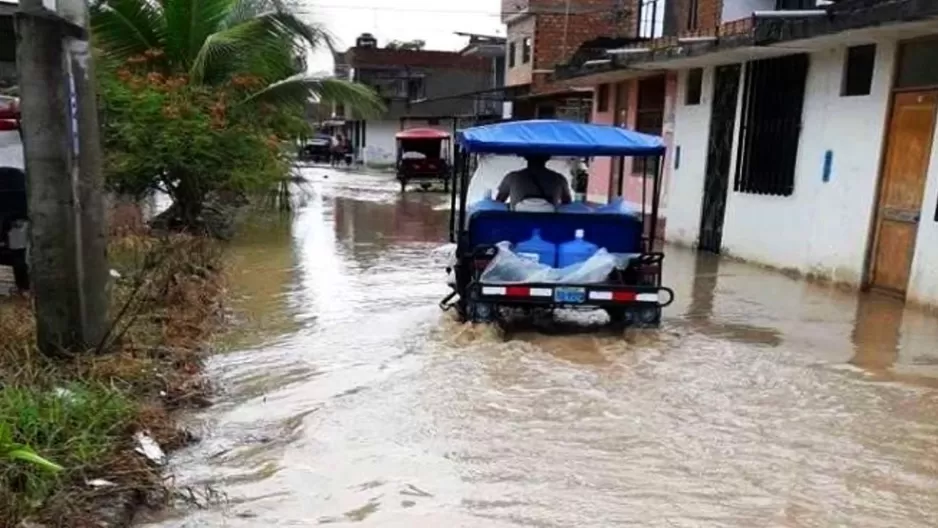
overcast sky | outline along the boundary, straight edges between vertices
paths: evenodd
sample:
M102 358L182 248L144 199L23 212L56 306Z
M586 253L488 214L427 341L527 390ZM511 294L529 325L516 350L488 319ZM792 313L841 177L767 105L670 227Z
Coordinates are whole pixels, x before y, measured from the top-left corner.
M451 0L298 0L303 18L325 24L337 39L341 50L354 45L355 38L363 32L370 32L377 38L380 46L391 40L408 40L421 39L427 42L427 49L458 50L468 42L466 38L453 35L457 31L504 35L504 28L500 21L501 0L476 0L469 2L458 2ZM310 59L310 71L332 71L332 60L328 53L320 53Z
M474 0L466 2L451 0L293 0L298 4L301 17L305 20L323 23L337 39L340 50L353 45L357 36L365 32L373 33L381 46L391 40L408 40L421 39L427 42L427 49L446 50L457 50L464 46L468 39L453 34L458 31L497 35L504 35L505 31L500 19L501 0ZM315 72L326 71L331 72L333 68L332 59L328 52L321 52L310 58L309 70ZM0 0L0 2L15 2L18 0Z

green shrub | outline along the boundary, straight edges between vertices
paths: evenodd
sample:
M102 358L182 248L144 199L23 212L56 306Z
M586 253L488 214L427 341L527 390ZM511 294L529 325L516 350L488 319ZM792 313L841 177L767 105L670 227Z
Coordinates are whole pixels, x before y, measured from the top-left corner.
M122 68L115 72L103 70L101 82L106 177L111 187L121 193L139 196L153 190L165 190L172 198L189 226L198 216L207 196L218 191L248 192L270 188L288 172L289 164L280 151L278 133L287 134L302 129L303 123L296 123L279 113L275 107L256 109L229 106L228 102L240 88L235 84L212 88L188 84L184 78L165 78L141 65L139 69Z

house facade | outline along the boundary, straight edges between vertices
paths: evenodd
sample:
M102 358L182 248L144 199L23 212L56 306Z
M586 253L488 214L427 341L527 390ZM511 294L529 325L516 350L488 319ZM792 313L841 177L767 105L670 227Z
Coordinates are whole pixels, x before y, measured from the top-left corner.
M938 90L938 0L842 0L836 3L805 0L674 0L668 23L680 29L676 34L629 46L630 51L580 69L594 76L616 71L663 72L676 77L676 88L666 238L671 241L858 288L869 287L899 295L917 303L938 306L938 269L934 266L938 228L938 149L934 149ZM708 28L700 24L703 19L714 21Z
M513 119L561 119L588 123L592 118L592 87L568 83L554 75L557 69L567 63L583 44L599 37L614 35L634 24L635 11L631 6L641 0L502 0L502 20L506 27L506 87L509 91Z
M590 122L615 125L662 137L669 147L673 136L678 77L672 72L653 70L632 70L612 67L613 58L637 45L657 39L671 31L673 2L661 0L631 0L615 2L622 15L616 17L613 32L583 42L568 61L556 67L553 76L554 82L576 87L591 94ZM621 162L607 157L591 159L588 199L594 202L605 202L614 197L624 197L634 208L650 211L655 179L662 178L657 184L662 188L659 212L659 227L665 228L667 213L667 183L669 179L671 148L664 160L627 158ZM642 177L647 170L650 178Z
M396 151L395 135L406 128L427 127L454 133L461 118L474 115L475 109L472 101L442 98L446 95L468 89L482 90L491 84L491 63L482 57L452 52L379 48L373 36L366 34L357 39L356 46L336 56L336 76L359 82L373 88L384 101L387 109L384 115L375 119L362 119L340 107L336 107L336 117L344 120L344 130L351 142L358 159L369 166L387 166L395 163Z

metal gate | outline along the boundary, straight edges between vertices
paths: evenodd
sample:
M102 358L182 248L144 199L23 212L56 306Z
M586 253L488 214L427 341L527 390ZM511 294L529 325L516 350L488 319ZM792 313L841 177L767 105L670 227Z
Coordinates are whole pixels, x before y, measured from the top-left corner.
M739 92L741 65L735 64L716 67L714 80L712 113L710 127L704 192L703 196L698 248L703 251L720 253L731 162L737 103Z

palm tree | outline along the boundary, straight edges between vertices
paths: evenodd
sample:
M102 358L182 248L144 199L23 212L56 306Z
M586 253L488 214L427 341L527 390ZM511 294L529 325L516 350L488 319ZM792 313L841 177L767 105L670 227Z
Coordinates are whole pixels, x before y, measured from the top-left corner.
M332 41L324 27L303 22L288 10L281 0L101 0L92 7L92 28L96 47L110 60L123 61L156 51L161 53L168 73L187 75L190 83L210 86L227 82L238 75L259 78L262 88L247 96L243 103L265 102L280 105L295 105L300 112L311 98L326 103L339 103L363 115L375 114L382 110L381 100L367 86L343 80L309 76L304 70L306 53L326 46L332 50Z

